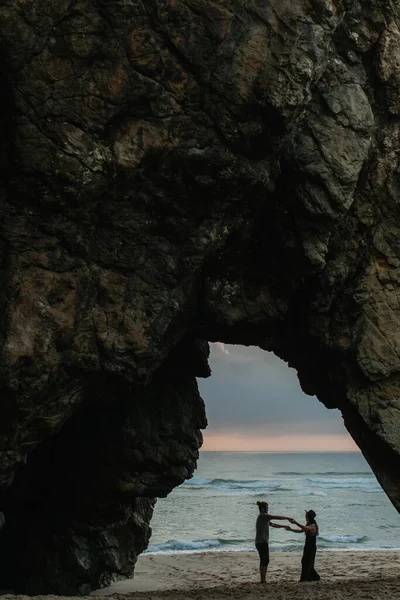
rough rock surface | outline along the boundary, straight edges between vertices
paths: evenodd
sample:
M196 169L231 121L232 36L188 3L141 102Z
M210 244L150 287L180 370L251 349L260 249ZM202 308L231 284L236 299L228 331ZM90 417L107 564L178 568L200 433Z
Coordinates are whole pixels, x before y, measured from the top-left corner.
M339 407L348 428L395 506L400 510L400 248L399 241L400 37L397 0L220 0L46 0L12 0L0 4L1 83L0 298L0 509L7 519L0 538L0 585L31 593L83 593L108 582L113 575L131 574L138 553L146 547L154 497L165 495L194 471L205 415L194 377L208 375L206 342L212 340L254 345L273 351L297 368L302 388L330 407Z

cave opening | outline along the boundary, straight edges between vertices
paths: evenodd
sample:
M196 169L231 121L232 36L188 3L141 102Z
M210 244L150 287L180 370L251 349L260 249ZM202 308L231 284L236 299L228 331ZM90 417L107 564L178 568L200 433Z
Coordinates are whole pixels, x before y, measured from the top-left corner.
M255 347L233 346L218 342L211 345L210 365L213 373L210 378L198 380L200 392L205 402L209 424L204 433L204 441L194 477L176 488L165 498L158 499L152 521L152 536L146 553L240 550L254 550L253 533L257 513L256 500L269 500L271 514L290 515L302 521L305 509L313 508L318 514L321 532L319 547L323 549L359 550L376 548L397 549L400 526L397 512L382 489L369 465L346 430L339 409L327 410L317 399L302 393L295 371L274 355ZM303 540L280 529L273 532L271 550L282 551L300 550Z
M253 535L257 500L269 499L271 514L286 514L301 520L305 509L313 508L317 512L321 531L321 549L395 549L399 531L398 516L361 453L345 430L339 410L327 410L316 398L302 393L296 373L278 357L255 346L231 346L219 342L211 344L212 377L206 360L209 346L202 340L183 339L161 364L146 387L138 386L114 374L87 383L82 404L54 436L48 437L31 452L26 462L19 466L12 486L0 499L7 521L2 533L0 555L6 568L1 577L2 586L23 593L88 594L91 590L110 585L116 578L130 578L141 553L186 552L210 550L254 550ZM300 550L301 539L278 531L271 543L272 550ZM205 402L209 421L208 429L198 386ZM202 429L205 433L204 445L198 460Z

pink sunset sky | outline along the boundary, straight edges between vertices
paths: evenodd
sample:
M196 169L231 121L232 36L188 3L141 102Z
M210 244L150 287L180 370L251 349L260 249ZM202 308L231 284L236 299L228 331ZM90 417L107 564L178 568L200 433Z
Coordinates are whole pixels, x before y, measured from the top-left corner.
M208 433L205 430L202 451L241 451L298 452L343 452L360 451L353 440L348 434L338 435L317 435L307 436L285 435L266 438L262 436L258 437L257 436L251 437L247 435L233 432L229 434Z
M360 451L345 428L339 410L327 410L316 398L305 395L301 390L296 371L290 368L281 360L274 355L253 347L231 346L220 343L211 344L210 364L212 372L211 378L198 380L200 391L206 405L209 426L203 432L204 440L202 451L252 451L339 452Z

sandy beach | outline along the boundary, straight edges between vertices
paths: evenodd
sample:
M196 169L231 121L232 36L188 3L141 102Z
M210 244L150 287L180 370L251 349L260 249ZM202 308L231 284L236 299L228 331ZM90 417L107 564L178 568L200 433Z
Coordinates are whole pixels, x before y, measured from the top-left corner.
M272 552L266 586L258 583L258 558L256 553L246 552L211 552L174 555L169 554L144 555L139 558L134 579L117 582L110 587L93 592L91 596L131 595L138 599L156 600L160 599L183 600L187 598L215 600L224 599L238 600L244 598L257 600L265 597L289 600L299 599L338 600L350 598L354 600L367 600L400 598L400 552L394 551L360 552L321 552L317 553L316 568L321 576L321 583L298 583L300 568L301 552Z

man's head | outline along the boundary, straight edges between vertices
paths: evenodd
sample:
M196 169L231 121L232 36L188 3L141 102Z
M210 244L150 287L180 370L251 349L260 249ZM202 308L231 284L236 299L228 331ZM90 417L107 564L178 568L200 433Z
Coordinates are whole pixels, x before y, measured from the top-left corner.
M258 501L257 504L259 508L260 513L267 513L268 511L268 503L264 501Z

